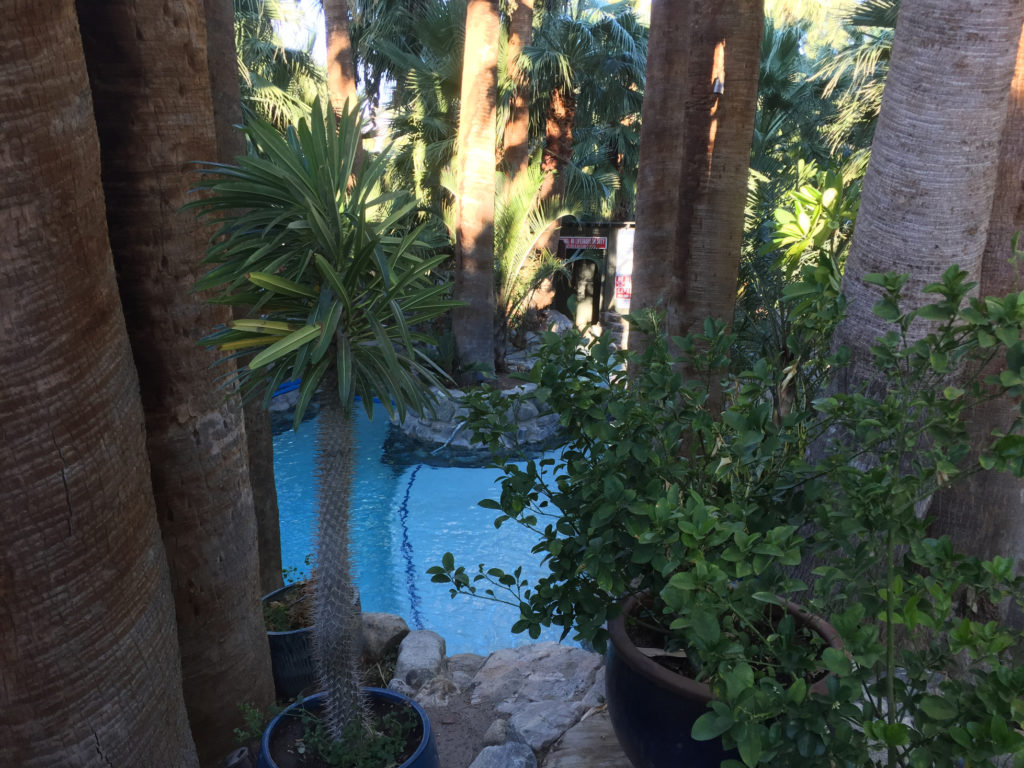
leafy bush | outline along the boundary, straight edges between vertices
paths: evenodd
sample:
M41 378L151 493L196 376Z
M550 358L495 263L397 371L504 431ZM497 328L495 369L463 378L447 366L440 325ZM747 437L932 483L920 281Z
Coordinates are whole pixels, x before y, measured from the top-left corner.
M873 349L874 363L889 384L887 390L780 397L805 368L834 374L848 362L846 350L814 355L815 333L835 323L829 276L812 267L787 292L793 326L789 341L795 362L783 369L762 358L737 374L728 374L733 338L722 324L708 321L701 336L667 340L648 316L631 319L649 338L640 355L614 351L603 341L550 338L529 378L538 385L533 395L558 412L569 439L559 458L502 464L501 498L481 503L500 512L496 525L514 522L533 530L549 573L530 584L519 570L461 566L449 554L429 572L453 591L517 605L522 616L512 629L536 634L550 624L602 649L621 597L646 592L653 598L643 623L660 628L667 648L683 648L717 698L693 730L696 738L722 738L726 747L737 746L744 765L864 765L917 766L989 765L1004 752L1024 760L1022 683L1024 668L1011 657L1022 636L995 620L953 610L963 596L995 606L1022 601L1024 582L1003 557L984 562L956 554L950 539L930 539L921 507L933 492L966 473L988 468L1024 474L1024 443L1018 419L972 455L963 421L970 408L990 397L1024 394L1024 301L1018 295L972 300L965 273L954 267L927 289L937 300L915 312L900 308L906 277L875 274L868 279L883 291L875 311L894 325ZM777 605L790 598L833 620L847 648L844 652L802 638ZM496 448L508 433L508 403L487 391L474 396L472 427ZM1004 352L1007 368L995 376L980 373ZM807 683L830 672L824 694Z

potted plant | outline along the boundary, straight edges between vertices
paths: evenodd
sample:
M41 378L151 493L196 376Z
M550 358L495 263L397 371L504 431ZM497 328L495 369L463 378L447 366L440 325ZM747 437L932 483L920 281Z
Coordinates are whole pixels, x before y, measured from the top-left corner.
M421 350L417 326L448 311L447 286L432 280L431 272L446 256L433 254L424 224L414 228L409 220L415 206L407 194L382 190L386 155L356 159L362 124L357 108L337 117L317 104L310 117L283 135L257 118L247 120L244 130L253 152L235 165L206 164L193 208L218 226L205 260L213 266L196 288L219 291L215 301L252 307L252 318L235 320L206 339L239 360L237 383L245 397L261 396L266 404L284 379L302 379L294 420L297 427L314 393L319 390L321 406L317 436L318 528L313 601L313 644L318 676L325 694L322 714L329 734L336 739L369 734L367 696L360 687L358 664L360 631L358 597L350 574L348 516L355 444L352 415L356 395L371 416L375 396L389 415L427 409L440 373Z
M309 689L316 684L316 673L312 648L312 583L306 580L288 584L262 597L264 621L266 626L276 697L279 701L294 699L304 693L313 692Z
M970 286L954 267L931 290L940 300L915 313L898 309L905 277L873 276L885 292L877 310L894 319L894 331L876 347L876 362L892 379L889 392L823 395L806 384L845 365L843 350L831 357L820 351L838 302L825 268L810 268L790 291L793 364L778 369L765 360L732 360L733 340L723 325L709 321L699 336L669 341L649 316L631 318L647 339L642 352L628 356L600 342L550 338L529 378L538 385L534 394L560 414L569 439L559 458L502 463L501 499L481 503L500 512L496 524L515 522L533 530L549 573L530 584L516 570L462 567L448 554L430 573L457 593L510 603L521 610L513 630L535 633L552 624L603 651L613 633L608 686L613 723L632 708L612 701L618 689L638 689L616 682L618 659L630 644L685 672L675 680L698 704L688 725L669 714L665 748L630 754L636 765L870 765L952 765L963 756L982 766L994 755L1024 750L1019 727L1024 669L1009 656L1018 637L1007 629L950 612L954 595L966 588L997 605L1008 595L1021 596L1021 583L1005 559L984 563L956 556L948 540L931 541L913 507L956 474L975 470L964 440L963 415L972 404L1000 392L1021 393L1023 308L1016 298L967 300ZM506 404L483 392L475 398L473 428L497 450L507 441ZM1021 436L999 436L981 455L982 464L1021 472ZM986 365L1000 346L1009 346L1006 371L999 376L978 376L972 367ZM926 318L933 329L914 342L909 326ZM721 741L698 763L694 742ZM954 369L965 373L957 386L938 386ZM649 701L667 687L656 680L645 690ZM627 745L653 739L649 734L619 737ZM830 616L837 634L815 616Z

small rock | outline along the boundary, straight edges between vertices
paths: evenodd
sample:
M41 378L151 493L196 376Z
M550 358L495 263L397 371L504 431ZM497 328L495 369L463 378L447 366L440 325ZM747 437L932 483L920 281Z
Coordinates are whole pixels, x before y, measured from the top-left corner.
M365 660L371 663L378 661L399 646L404 637L409 634L409 627L403 618L391 613L362 613L363 656Z
M562 335L575 329L575 324L570 318L554 309L546 309L545 329L550 330Z
M449 675L460 691L470 685L473 679L485 662L485 657L478 654L467 653L459 654L448 657Z
M514 409L517 422L521 423L535 419L538 415L538 410L533 400L524 400L517 405Z
M443 707L447 706L452 696L458 694L458 689L453 681L445 677L436 677L421 686L413 698L423 707Z
M521 734L526 743L535 751L541 751L556 741L570 728L577 723L584 710L580 702L554 701L536 701L524 705L509 719L509 725Z
M409 633L401 642L394 675L395 680L399 680L417 690L432 679L439 676L447 676L446 648L444 639L435 632L428 630L416 630Z
M525 743L523 736L511 725L509 720L500 718L493 721L483 736L483 744L486 746L501 745L509 742Z
M527 745L519 743L509 743L499 746L487 746L479 753L470 766L470 768L537 768L537 762L533 752Z

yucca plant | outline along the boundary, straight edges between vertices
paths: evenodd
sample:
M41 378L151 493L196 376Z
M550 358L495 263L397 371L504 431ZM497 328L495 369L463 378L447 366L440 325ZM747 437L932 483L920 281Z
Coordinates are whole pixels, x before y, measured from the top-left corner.
M238 159L238 165L205 164L197 198L189 205L218 226L205 259L214 267L197 284L197 289L219 291L215 301L252 307L251 318L234 320L206 340L240 359L237 379L244 396L262 396L266 404L284 379L302 379L294 423L297 427L315 391L321 391L316 470L319 512L313 617L316 666L327 697L325 720L335 739L365 712L358 672L360 630L357 593L351 578L348 539L350 491L355 447L352 414L357 395L371 416L375 396L390 415L427 409L441 373L415 344L426 340L413 329L451 309L446 286L430 280L429 272L446 257L434 254L421 236L425 228L404 226L415 206L407 194L380 190L386 159L382 154L355 163L362 125L357 109L338 117L317 103L311 115L283 135L261 119L250 119L243 128L256 153Z

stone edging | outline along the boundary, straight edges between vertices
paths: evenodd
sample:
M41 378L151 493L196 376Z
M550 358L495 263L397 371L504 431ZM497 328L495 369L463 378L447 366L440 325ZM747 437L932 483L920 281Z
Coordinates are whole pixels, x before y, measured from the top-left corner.
M470 430L464 426L469 412L462 403L465 393L460 390L435 391L437 402L434 415L427 413L421 417L408 413L405 420L397 426L408 439L431 446L443 447L457 451L487 451L486 446L474 441ZM533 399L526 399L517 405L512 417L517 426L516 436L507 438L519 447L532 448L551 444L560 430L559 418L548 406ZM502 392L507 397L530 392L536 388L536 384L526 383Z

